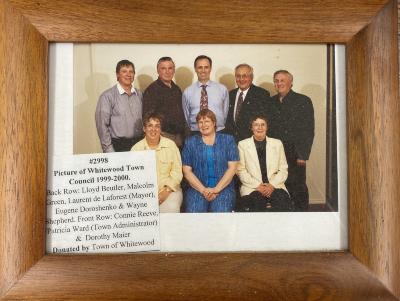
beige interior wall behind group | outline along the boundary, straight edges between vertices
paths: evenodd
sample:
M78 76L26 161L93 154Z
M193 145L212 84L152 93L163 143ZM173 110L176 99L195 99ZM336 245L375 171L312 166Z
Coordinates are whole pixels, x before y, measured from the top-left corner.
M247 63L254 67L254 83L268 90L272 96L276 93L273 86L273 72L279 69L285 69L291 72L294 77L293 90L308 96L313 100L315 119L315 136L310 159L307 164L307 181L310 192L310 203L318 203L325 202L326 170L325 164L326 152L326 108L327 70L327 45L252 45L170 44L99 44L74 44L74 73L73 77L74 93L74 154L99 153L101 149L95 125L94 114L99 95L104 91L116 83L115 70L116 63L122 59L129 59L135 64L136 72L134 86L144 92L149 84L157 78L156 67L157 60L163 56L170 56L174 59L176 66L175 82L183 90L197 79L193 67L194 58L198 55L203 54L210 56L213 60L211 79L222 83L230 90L235 88L234 67L240 63Z

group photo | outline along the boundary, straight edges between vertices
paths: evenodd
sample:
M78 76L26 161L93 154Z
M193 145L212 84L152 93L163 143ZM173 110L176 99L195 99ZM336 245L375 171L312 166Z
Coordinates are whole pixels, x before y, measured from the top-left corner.
M337 211L335 167L336 163L334 121L334 93L330 93L334 81L330 62L334 55L327 45L162 45L139 45L75 44L74 49L74 99L73 146L74 154L109 152L154 150L156 155L158 192L160 213L247 212L284 212Z

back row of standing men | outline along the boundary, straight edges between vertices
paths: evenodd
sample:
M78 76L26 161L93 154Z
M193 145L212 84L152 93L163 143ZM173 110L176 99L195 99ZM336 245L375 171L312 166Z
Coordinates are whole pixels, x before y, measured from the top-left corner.
M158 79L148 86L143 94L133 86L135 71L133 63L127 60L123 60L118 63L116 68L117 84L100 95L96 110L96 125L103 151L107 152L131 150L132 146L143 137L142 116L149 112L156 112L164 116L163 129L162 135L173 140L181 148L186 137L198 133L196 116L201 109L208 108L215 113L217 120L217 131L234 135L237 142L251 136L249 123L254 114L262 112L267 116L269 121L269 129L268 136L282 141L288 165L288 177L285 184L295 204L296 210L303 211L307 210L309 199L306 183L306 162L309 158L314 136L314 111L310 97L292 91L293 77L287 70L280 70L275 72L273 78L277 94L271 98L268 91L253 84L253 68L247 64L240 64L235 69L235 79L238 87L229 92L225 86L210 79L212 67L212 60L208 56L200 55L194 60L194 68L198 79L182 93L179 87L172 80L175 73L175 65L171 57L161 57L157 63Z

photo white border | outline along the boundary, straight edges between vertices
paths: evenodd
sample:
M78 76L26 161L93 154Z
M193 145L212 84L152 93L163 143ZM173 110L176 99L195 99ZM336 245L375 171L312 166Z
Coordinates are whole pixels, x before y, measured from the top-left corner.
M339 212L300 212L278 213L248 213L166 214L160 214L161 236L161 251L165 252L180 251L297 251L340 250L347 249L348 245L347 212L347 171L345 77L345 46L335 45L336 63L336 95L338 179ZM56 155L73 155L73 43L51 43L49 47L49 132L49 162Z

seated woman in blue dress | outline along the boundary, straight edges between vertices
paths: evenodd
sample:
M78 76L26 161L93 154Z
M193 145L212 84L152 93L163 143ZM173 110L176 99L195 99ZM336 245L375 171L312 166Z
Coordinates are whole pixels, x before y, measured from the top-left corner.
M233 212L235 201L235 195L234 184L232 180L235 174L239 158L238 151L233 136L216 132L216 116L210 109L203 109L197 114L196 121L199 128L200 134L192 136L185 141L182 157L183 171L184 177L190 185L185 192L185 211L193 213L198 212Z
M237 171L237 174L241 182L240 193L241 197L236 206L236 211L248 211L252 212L275 211L293 211L293 205L284 183L288 175L288 167L282 142L280 140L267 137L268 123L266 117L260 114L253 117L250 122L251 129L253 136L239 142L238 146L239 150L240 160Z

